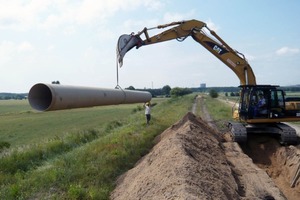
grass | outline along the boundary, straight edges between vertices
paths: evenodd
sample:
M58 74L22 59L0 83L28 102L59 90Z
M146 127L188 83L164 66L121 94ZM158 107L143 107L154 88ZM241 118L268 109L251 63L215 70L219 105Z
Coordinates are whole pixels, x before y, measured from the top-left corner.
M22 112L31 110L30 105L29 105L27 100L0 100L0 117L4 115L6 115L10 113L20 113Z
M0 108L0 141L4 141L10 143L12 147L31 144L38 142L42 139L46 140L54 136L62 136L67 133L71 133L91 128L96 129L101 129L106 124L126 117L131 114L133 109L139 105L137 104L127 105L111 106L88 108L59 111L45 112L37 112L32 110L26 101L5 101L2 105ZM15 106L5 105L4 104L11 104ZM19 111L15 110L19 107Z
M62 111L47 113L26 112L18 115L25 115L27 125L23 127L23 131L28 133L27 141L21 137L15 137L16 140L26 141L26 145L22 145L19 141L14 141L12 147L2 153L0 165L0 199L108 199L110 193L114 188L117 177L129 169L154 146L153 139L169 126L183 117L191 108L194 95L179 98L166 100L157 100L152 112L152 118L150 126L146 126L144 115L142 109L135 109L141 105L126 105L118 107L108 107ZM36 135L37 127L44 126L43 130L49 133L46 140L43 131ZM52 119L51 124L43 124ZM78 116L84 116L90 119L83 119ZM77 124L82 124L76 128L72 129ZM10 123L16 123L12 118ZM99 123L101 118L104 123ZM23 122L19 118L18 123ZM10 127L16 131L13 126Z
M232 107L222 102L216 98L212 98L209 96L204 96L204 100L205 106L206 106L209 113L215 122L218 128L222 129L226 127L227 122L232 120Z

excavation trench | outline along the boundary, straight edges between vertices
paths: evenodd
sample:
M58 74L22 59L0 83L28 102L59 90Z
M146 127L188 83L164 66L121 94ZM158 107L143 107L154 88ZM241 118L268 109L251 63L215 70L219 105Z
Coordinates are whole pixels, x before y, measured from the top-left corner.
M296 173L300 158L299 147L293 146L280 146L276 140L267 136L250 136L247 144L241 145L229 140L228 133L224 134L212 126L213 122L210 117L205 114L200 118L191 113L187 113L181 120L167 129L156 138L156 144L151 151L138 162L135 167L128 171L119 178L116 184L116 188L111 195L111 199L189 199L240 199L245 200L252 199L279 200L281 199L298 200L300 196L300 180L296 181L293 188L291 183ZM203 106L199 100L199 106ZM204 108L201 107L202 112Z
M300 159L300 153L299 146L281 146L276 139L266 135L262 136L254 135L249 137L247 144L242 145L243 152L249 156L257 166L265 171L272 179L277 187L283 192L287 199L300 199L300 184L299 175L297 177L297 171L299 174Z

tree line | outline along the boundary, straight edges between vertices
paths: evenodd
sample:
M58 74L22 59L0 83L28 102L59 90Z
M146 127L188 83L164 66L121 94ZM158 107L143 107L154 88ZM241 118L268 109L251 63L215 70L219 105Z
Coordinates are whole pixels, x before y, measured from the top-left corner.
M151 93L153 97L163 96L167 97L172 96L180 96L194 92L201 92L210 93L211 91L215 94L211 94L215 97L216 93L224 92L227 96L238 96L240 89L239 87L221 87L191 88L186 88L176 87L172 88L168 85L165 85L164 87L156 89L136 89L132 86L130 86L124 89L132 90L147 91ZM18 100L27 99L28 95L28 93L0 93L0 100L6 100L13 99ZM281 87L279 88L287 92L300 92L300 85L296 86ZM60 82L58 81L53 81L52 84L60 84Z
M153 97L164 96L164 97L177 96L181 96L192 93L193 91L189 88L184 88L176 87L172 88L168 85L165 85L164 87L157 89L137 89L137 90L142 91L146 91L152 94ZM136 90L133 86L130 86L124 89L131 90Z
M19 100L27 99L28 94L26 93L19 93L21 94L17 93L0 93L0 100L8 100L12 99Z

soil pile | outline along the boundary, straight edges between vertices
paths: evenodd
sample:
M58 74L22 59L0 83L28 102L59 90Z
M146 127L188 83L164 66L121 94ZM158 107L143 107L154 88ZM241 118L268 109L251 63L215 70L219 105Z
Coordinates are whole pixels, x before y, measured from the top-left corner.
M233 142L225 142L217 131L209 127L206 122L199 118L195 117L192 113L188 113L184 118L163 132L157 139L157 143L151 151L137 163L135 167L119 178L116 188L111 195L111 199L119 200L130 199L214 199L286 199L286 198L265 171L255 165L250 157L245 154L237 143Z

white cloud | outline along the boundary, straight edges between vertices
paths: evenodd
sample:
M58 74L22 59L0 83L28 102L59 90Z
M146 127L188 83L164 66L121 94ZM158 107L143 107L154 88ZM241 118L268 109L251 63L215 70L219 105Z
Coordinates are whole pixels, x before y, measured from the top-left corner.
M100 52L96 49L93 47L89 47L84 51L83 56L84 59L89 61L92 60L96 60L100 54Z
M59 16L51 14L52 15L47 16L45 20L44 21L40 23L39 27L40 27L44 29L50 29L55 28L62 23L63 23L63 21Z
M64 29L63 33L66 35L71 35L75 33L76 32L76 28L73 26L68 26Z
M206 23L208 28L211 30L215 31L216 32L221 28L215 24L211 19L209 19L204 23Z
M172 23L170 22L178 21L189 20L193 18L194 15L195 17L195 10L190 10L189 12L185 13L174 13L168 12L164 14L163 19L165 23Z
M48 46L47 49L49 51L53 51L55 49L55 45L52 44Z
M17 46L17 50L23 52L27 51L31 51L35 49L34 48L32 44L27 41L23 42L19 45Z
M22 55L27 52L31 52L34 50L34 46L30 43L27 41L17 44L11 41L2 41L0 44L0 64L3 64L11 61L16 59L21 55Z
M248 54L245 54L245 57L247 61L252 61L256 60L256 57L252 55Z
M148 9L153 11L162 9L164 7L164 3L163 3L159 0L147 0L144 2L144 6Z
M132 20L130 19L123 22L123 28L122 26L123 31L126 31L123 33L129 33L133 32L138 33L136 32L142 31L142 29L146 26L148 28L155 27L160 24L158 20L157 19L141 20Z
M10 29L22 31L38 27L45 29L49 29L56 28L62 25L69 25L74 24L79 25L102 21L122 10L133 10L139 7L149 10L157 10L163 7L164 4L157 0L148 0L144 1L136 0L84 0L80 1L64 0L9 0L11 1L4 0L0 0L0 29Z
M277 56L278 55L287 55L298 54L300 51L298 48L283 47L279 49L276 51Z
M0 64L6 63L7 62L11 60L15 49L15 44L13 42L9 41L2 41L0 44Z
M39 17L38 15L42 12L46 10L46 9L49 5L51 1L49 0L42 0L44 1L36 0L26 1L12 0L8 1L2 0L0 2L1 5L0 10L0 29L11 29L16 30L23 31L35 25Z

